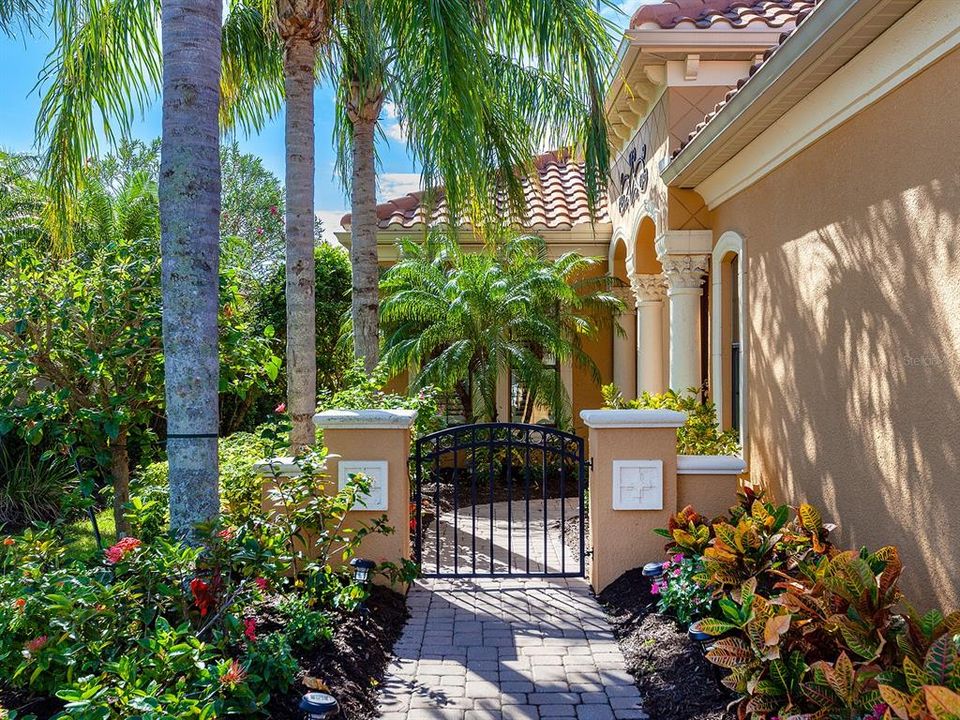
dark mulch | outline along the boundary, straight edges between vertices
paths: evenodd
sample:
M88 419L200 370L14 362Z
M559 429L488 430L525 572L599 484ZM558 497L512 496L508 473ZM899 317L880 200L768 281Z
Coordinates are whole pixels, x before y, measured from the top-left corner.
M655 720L732 720L736 714L727 711L726 706L735 698L719 682L713 666L703 658L700 648L674 620L656 612L656 597L649 593L650 582L642 576L642 570L638 568L624 574L601 592L598 598L606 610L627 663L627 669L635 678L642 695L644 710Z
M334 622L333 638L305 657L298 658L305 675L321 680L341 704L341 720L371 720L378 717L376 702L377 687L382 680L391 657L393 646L399 637L409 616L403 595L384 587L374 585L364 613L339 613ZM34 714L41 720L48 720L63 709L64 704L58 700L21 693L5 688L0 682L0 708L17 709L21 714ZM303 693L310 690L298 684L285 696L272 698L268 708L268 716L274 720L299 720L303 717L297 707ZM264 631L279 628L280 624L272 620L274 615L269 606L258 612Z
M395 643L399 638L409 616L404 596L397 592L381 586L374 585L364 613L340 613L334 623L334 638L306 657L298 658L305 675L321 680L341 704L341 720L371 720L378 717L376 697L378 685L382 682ZM269 716L276 720L299 720L302 716L297 707L303 693L310 690L299 685L286 696L273 699L269 706Z

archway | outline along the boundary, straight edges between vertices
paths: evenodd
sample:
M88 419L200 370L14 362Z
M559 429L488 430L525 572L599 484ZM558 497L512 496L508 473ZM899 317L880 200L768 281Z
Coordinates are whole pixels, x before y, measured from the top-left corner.
M668 342L666 320L665 285L662 267L655 250L656 227L652 218L646 215L639 223L635 236L632 256L633 271L631 275L631 283L636 300L637 316L636 386L638 396L644 392L657 393L664 391L667 370L664 349Z

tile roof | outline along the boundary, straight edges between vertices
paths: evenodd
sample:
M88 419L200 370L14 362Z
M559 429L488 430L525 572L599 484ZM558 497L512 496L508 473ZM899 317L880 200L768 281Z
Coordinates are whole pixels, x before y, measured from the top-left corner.
M766 64L783 43L796 32L802 22L822 0L806 0L802 2L791 3L796 6L795 21L795 26L780 35L778 45L767 49L763 54L762 58L751 67L747 77L742 78L738 81L736 86L727 92L723 100L717 104L713 110L701 121L681 144L672 153L671 158L676 157L739 92L761 67Z
M522 223L523 230L563 230L591 223L591 219L582 164L570 160L565 154L558 152L548 152L533 158L538 173L535 179L524 181L526 198L525 205L527 214ZM422 192L414 192L377 206L378 226L381 230L409 229L427 224ZM447 205L441 197L428 223L432 224L447 221ZM606 198L601 198L594 222L604 222L608 220ZM341 220L343 228L350 228L351 215L346 213Z
M809 8L813 3L809 0L667 0L662 2L641 6L633 16L630 23L630 29L658 28L663 29L706 29L725 25L732 28L743 28L753 24L762 24L770 28L779 28L793 21L801 10Z

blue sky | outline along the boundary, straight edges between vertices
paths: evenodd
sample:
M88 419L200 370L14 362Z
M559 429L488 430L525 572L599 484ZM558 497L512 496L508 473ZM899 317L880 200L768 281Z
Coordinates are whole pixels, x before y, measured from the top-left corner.
M44 36L15 40L0 35L0 149L23 152L34 150L34 131L41 95L35 86L46 56L52 46L52 38ZM333 174L334 154L332 145L333 95L329 87L320 87L316 94L316 129L317 147L316 208L328 231L339 229L339 219L349 204ZM402 130L387 107L382 125L385 137L378 147L382 163L378 191L380 199L396 197L417 188L420 174L406 151ZM241 133L236 138L244 151L260 156L267 167L282 179L283 175L283 119L281 114L257 135L247 136ZM149 139L160 136L160 108L158 102L136 122L133 132L135 137ZM641 0L622 0L616 4L628 15L641 4ZM625 26L627 17L621 15L615 22Z

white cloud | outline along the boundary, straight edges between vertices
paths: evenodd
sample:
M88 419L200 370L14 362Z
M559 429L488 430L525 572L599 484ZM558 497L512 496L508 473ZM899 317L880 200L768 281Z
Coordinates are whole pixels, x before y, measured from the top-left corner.
M386 200L395 199L412 192L415 192L421 189L420 183L421 178L419 173L382 173L378 178L378 197L381 202Z
M388 101L384 105L383 109L385 121L384 126L384 131L387 137L401 143L406 143L407 133L405 125L399 121L396 104Z
M350 211L346 209L325 209L316 211L316 215L323 223L323 237L326 242L339 246L339 243L333 233L343 231L340 221L344 214Z

